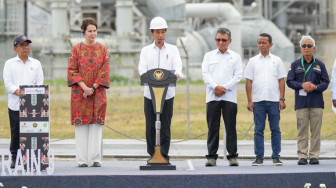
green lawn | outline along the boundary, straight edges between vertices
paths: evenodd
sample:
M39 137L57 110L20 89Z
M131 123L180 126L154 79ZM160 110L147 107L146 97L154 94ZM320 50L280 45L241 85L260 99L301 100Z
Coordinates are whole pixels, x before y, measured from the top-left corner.
M143 98L140 94L135 97L121 97L119 94L114 97L109 97L106 118L106 125L124 134L141 139L145 139L145 123L143 111ZM70 98L69 91L64 82L62 87L54 88L55 84L50 82L46 82L52 87L50 109L51 139L74 138L74 127L70 125ZM205 119L205 93L200 92L190 94L190 106L191 110L190 117L190 138L196 137L207 132L207 125ZM287 108L281 112L281 119L280 124L283 140L295 140L297 135L296 126L296 115L293 107L294 103L294 92L290 89L286 89L286 102ZM187 131L186 94L177 94L174 103L174 114L172 122L172 139L187 139ZM243 89L238 95L238 112L237 121L238 139L253 139L253 129L250 130L248 135L244 138L242 132L246 132L250 126L253 120L253 114L246 109L247 103L246 95ZM322 137L325 137L334 133L335 135L331 136L325 139L336 140L336 131L335 115L331 109L331 95L328 89L324 94L325 103L326 103L323 116ZM0 134L0 138L10 138L10 133L7 105L7 101L1 99L0 104ZM126 137L104 127L104 138L113 139L122 139ZM0 83L0 97L5 97L5 93L3 83ZM265 132L265 138L270 140L270 133L268 123ZM67 99L62 99L54 96L59 93L63 93ZM206 135L196 138L199 139L206 139ZM113 85L110 90L113 92ZM221 138L222 136L222 128L221 130Z

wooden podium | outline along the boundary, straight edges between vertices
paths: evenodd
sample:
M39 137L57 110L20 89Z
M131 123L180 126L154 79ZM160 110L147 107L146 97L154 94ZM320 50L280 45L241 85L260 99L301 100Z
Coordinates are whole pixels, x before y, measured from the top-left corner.
M157 68L159 69L152 69L141 75L141 85L148 84L153 104L154 110L156 114L155 128L156 130L156 143L154 155L147 161L147 165L140 166L140 170L176 170L176 166L170 164L168 160L162 156L160 144L160 134L161 126L160 115L162 112L167 91L169 85L172 84L176 85L176 79L177 81L176 75L172 73L168 70Z

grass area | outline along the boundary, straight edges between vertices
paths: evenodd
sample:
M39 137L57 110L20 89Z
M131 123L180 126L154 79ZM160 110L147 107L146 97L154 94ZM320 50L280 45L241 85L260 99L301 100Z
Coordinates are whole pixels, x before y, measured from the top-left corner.
M145 139L145 121L143 111L143 96L133 97L117 97L109 98L106 117L106 125L122 133L141 139ZM50 107L51 138L56 139L74 137L74 127L70 125L70 96L66 99L57 98L51 100ZM207 132L207 125L205 119L205 93L194 93L190 95L190 136L191 138ZM294 109L294 92L287 88L286 95L286 102L287 108L281 112L281 119L280 124L282 135L282 139L287 140L296 140L297 131L296 128L296 115ZM183 139L187 138L187 133L186 94L179 94L175 97L174 108L174 113L171 130L172 132L172 139ZM253 139L253 129L250 130L248 136L244 137L242 133L247 131L253 121L253 114L246 109L247 101L245 92L238 92L238 112L237 121L238 139ZM321 135L324 137L336 132L335 119L335 115L332 111L331 106L331 95L329 90L324 93L325 107L323 117L323 122ZM10 132L7 105L7 101L3 100L0 103L0 116L2 117L0 121L0 138L10 138ZM104 138L115 139L127 138L106 128L104 128ZM265 131L265 139L270 139L270 133L269 126L267 123ZM3 88L3 83L0 82L1 93L0 97L5 95ZM336 140L336 135L325 138L329 140ZM66 89L65 80L59 80L57 84L64 84ZM206 134L196 139L206 139ZM53 82L47 83L52 87L55 83ZM223 127L221 129L221 139L222 137ZM51 95L59 92L55 91ZM69 92L68 87L65 91Z

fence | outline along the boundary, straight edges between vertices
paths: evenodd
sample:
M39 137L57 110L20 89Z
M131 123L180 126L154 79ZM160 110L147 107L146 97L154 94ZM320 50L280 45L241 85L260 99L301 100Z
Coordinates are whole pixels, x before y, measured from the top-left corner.
M173 123L175 118L178 124L184 126L183 133L179 133L179 140L198 139L206 139L207 128L205 115L206 111L205 96L205 84L191 85L190 88L190 96L191 102L190 106L187 106L186 97L186 85L182 84L177 84L175 101ZM140 80L125 80L117 81L115 80L111 82L111 87L107 90L108 102L108 106L114 109L110 114L118 114L118 116L126 116L124 115L134 116L138 118L144 119L143 108L138 106L133 108L125 109L124 108L123 104L118 103L114 104L114 101L122 100L128 102L135 100L142 101L143 91L143 86L140 86ZM237 128L237 133L240 139L244 139L253 140L253 136L254 132L253 115L246 110L246 97L243 83L237 86L238 94L238 105ZM287 132L291 132L292 136L286 137L295 140L296 138L296 123L295 114L293 108L293 99L288 96L287 108L286 111L282 111L280 124L282 133L286 136ZM50 85L50 99L53 105L57 105L63 103L69 103L71 89L66 85L65 80L46 83ZM324 114L322 135L322 139L336 139L336 129L332 128L335 121L333 120L334 116L331 109L326 107ZM108 122L106 127L120 136L120 138L127 138L141 140L142 136L137 135L119 128L128 123L124 120L121 126L113 126L114 122ZM6 96L3 92L0 96L0 101L6 104L7 100ZM186 122L188 110L192 116L189 127ZM65 135L57 137L58 139L73 138L75 135ZM325 91L325 101L330 100L330 93ZM7 135L1 134L0 136L4 138L9 138L9 134ZM294 95L289 89L286 95ZM1 127L8 126L3 121ZM290 123L286 123L287 119L292 119ZM265 133L265 137L269 136L269 133ZM186 134L189 132L193 133L190 135ZM289 126L290 131L285 126ZM141 105L140 101L137 105ZM120 105L117 107L114 105ZM70 109L64 109L67 111Z

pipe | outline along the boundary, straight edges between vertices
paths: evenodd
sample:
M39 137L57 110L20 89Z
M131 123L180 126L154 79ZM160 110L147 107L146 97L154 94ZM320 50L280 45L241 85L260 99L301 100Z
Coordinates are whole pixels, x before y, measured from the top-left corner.
M183 21L185 20L184 11L185 0L166 0L159 4L157 0L147 0L146 2L145 0L148 9L152 14L154 16L160 16L166 19L167 22L172 21Z
M287 14L285 10L287 8L284 2L277 2L277 6L278 10L282 10L283 11L279 11L273 16L277 16L275 18L275 22L276 24L283 33L286 34L286 29L288 25L288 21Z
M230 48L235 51L241 55L242 55L242 37L241 32L242 18L241 14L237 11L233 5L229 3L192 3L190 4L186 4L185 6L186 12L186 16L188 17L207 18L223 18L227 21L228 25L228 27L231 31L231 38L235 41L231 43Z
M242 37L244 42L244 46L243 47L247 49L249 48L254 49L255 49L257 53L257 39L259 34L265 32L269 33L272 36L273 40L273 45L271 49L270 49L272 53L280 57L284 63L285 67L287 68L289 67L289 63L295 60L294 49L294 44L289 40L285 34L281 32L277 26L272 22L268 20L264 19L257 19L255 20L244 20L242 27L243 34Z
M154 0L148 0L144 2L146 2L146 6L148 10L146 14L150 21L153 17L158 16L160 16L164 18L167 22L168 26L168 30L169 34L166 36L166 40L165 40L167 43L176 44L178 37L180 37L182 33L184 33L186 27L185 26L185 0L165 0L159 3L158 2L160 1Z
M5 31L6 23L5 25L6 21L6 13L5 4L4 0L0 0L0 34L3 34Z
M67 46L66 42L63 37L67 37L70 36L70 29L68 23L68 13L67 11L69 0L51 0L51 22L52 24L51 29L52 27L51 38L53 39L53 43L52 47L54 52L59 52L63 51L65 46Z
M185 7L186 11L186 15L187 17L208 18L215 18L217 17L226 18L228 22L232 23L236 22L241 23L241 14L234 8L232 4L228 3L193 3L189 4L186 4Z
M132 42L129 36L130 36L134 29L133 26L134 26L133 19L134 21L133 8L134 4L132 0L117 0L115 7L116 7L116 27L117 35L119 39L118 42L119 44L118 49L123 50L130 49L132 45Z

